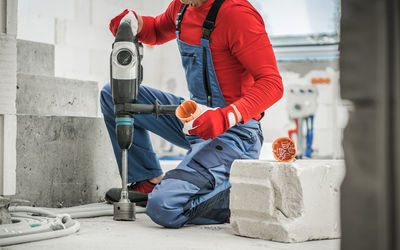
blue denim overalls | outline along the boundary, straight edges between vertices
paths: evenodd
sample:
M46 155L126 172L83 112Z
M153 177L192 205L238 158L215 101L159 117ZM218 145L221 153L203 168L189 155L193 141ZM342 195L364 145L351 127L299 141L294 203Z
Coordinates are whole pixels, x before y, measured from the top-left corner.
M152 115L136 115L134 126L135 126L133 143L128 155L129 161L129 183L148 179L161 175L162 173L158 160L152 148L148 134L148 130L181 147L188 149L188 153L177 168L166 173L161 183L157 185L149 197L146 212L151 218L155 222L166 227L178 228L187 223L196 224L211 224L228 222L230 217L229 202L229 175L232 162L236 159L258 159L263 139L259 121L251 120L244 124L239 124L231 128L225 133L212 140L205 141L196 136L183 135L181 122L173 115L163 115L157 120ZM183 5L177 17L177 40L192 101L212 107L223 107L227 106L220 89L213 65L210 47L210 36L213 29L218 11L224 0L216 0L213 5L203 25L203 33L200 46L191 45L180 40L180 27L187 5ZM115 122L110 85L106 85L101 93L101 105L105 121L115 153L119 168L121 168L121 151L118 146L115 134ZM185 99L148 87L140 86L138 103L153 104L157 98L162 105L176 105L182 103Z

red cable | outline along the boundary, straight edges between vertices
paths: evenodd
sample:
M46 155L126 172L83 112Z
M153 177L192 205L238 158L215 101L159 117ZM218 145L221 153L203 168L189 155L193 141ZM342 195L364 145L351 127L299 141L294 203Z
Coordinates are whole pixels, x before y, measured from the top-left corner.
M292 140L294 139L292 135L294 134L298 135L298 119L294 119L296 126L296 128L291 130L288 130L288 134L289 136Z

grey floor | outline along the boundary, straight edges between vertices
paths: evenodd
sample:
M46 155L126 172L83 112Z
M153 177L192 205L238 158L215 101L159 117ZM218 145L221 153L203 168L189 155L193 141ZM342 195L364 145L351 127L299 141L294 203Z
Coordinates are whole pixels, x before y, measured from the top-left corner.
M229 224L213 226L190 226L179 229L166 229L154 224L144 213L138 213L136 222L119 222L113 221L112 217L103 217L88 219L77 219L81 224L81 228L79 232L73 235L61 238L37 242L4 247L3 249L15 250L20 249L38 250L57 249L82 249L86 250L95 249L97 250L102 249L172 249L237 249L244 250L253 249L276 250L340 250L340 240L334 240L312 241L303 243L287 244L235 236L231 230Z

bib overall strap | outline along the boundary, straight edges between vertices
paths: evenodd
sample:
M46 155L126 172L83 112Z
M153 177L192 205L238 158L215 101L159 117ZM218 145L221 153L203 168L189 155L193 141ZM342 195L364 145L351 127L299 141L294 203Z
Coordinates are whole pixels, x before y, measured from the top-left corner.
M220 8L224 1L225 0L216 0L213 4L203 24L203 33L202 38L208 40L210 40L211 32L213 31L217 15Z
M224 0L216 0L213 4L204 22L203 23L203 30L202 39L206 40L211 41L210 37L215 25L216 18L219 10ZM207 49L209 49L210 48L203 47L203 80L205 84L206 88L207 100L207 106L212 107L213 107L212 98L212 94L210 84L210 78L208 68Z
M183 16L186 10L189 5L187 4L183 4L181 7L181 8L177 16L176 21L176 31L180 32L181 27L181 23L183 19Z

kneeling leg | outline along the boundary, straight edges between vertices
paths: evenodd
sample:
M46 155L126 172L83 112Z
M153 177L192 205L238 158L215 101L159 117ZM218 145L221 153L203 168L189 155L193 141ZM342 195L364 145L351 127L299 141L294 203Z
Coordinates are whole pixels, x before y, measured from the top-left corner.
M229 187L230 189L229 176L230 168L233 161L240 158L240 154L231 146L217 138L211 141L207 141L193 145L192 150L190 152L177 168L168 172L160 183L149 196L146 212L151 218L156 223L169 228L177 228L181 227L187 223L202 224L224 223L229 221L230 214L229 207Z

